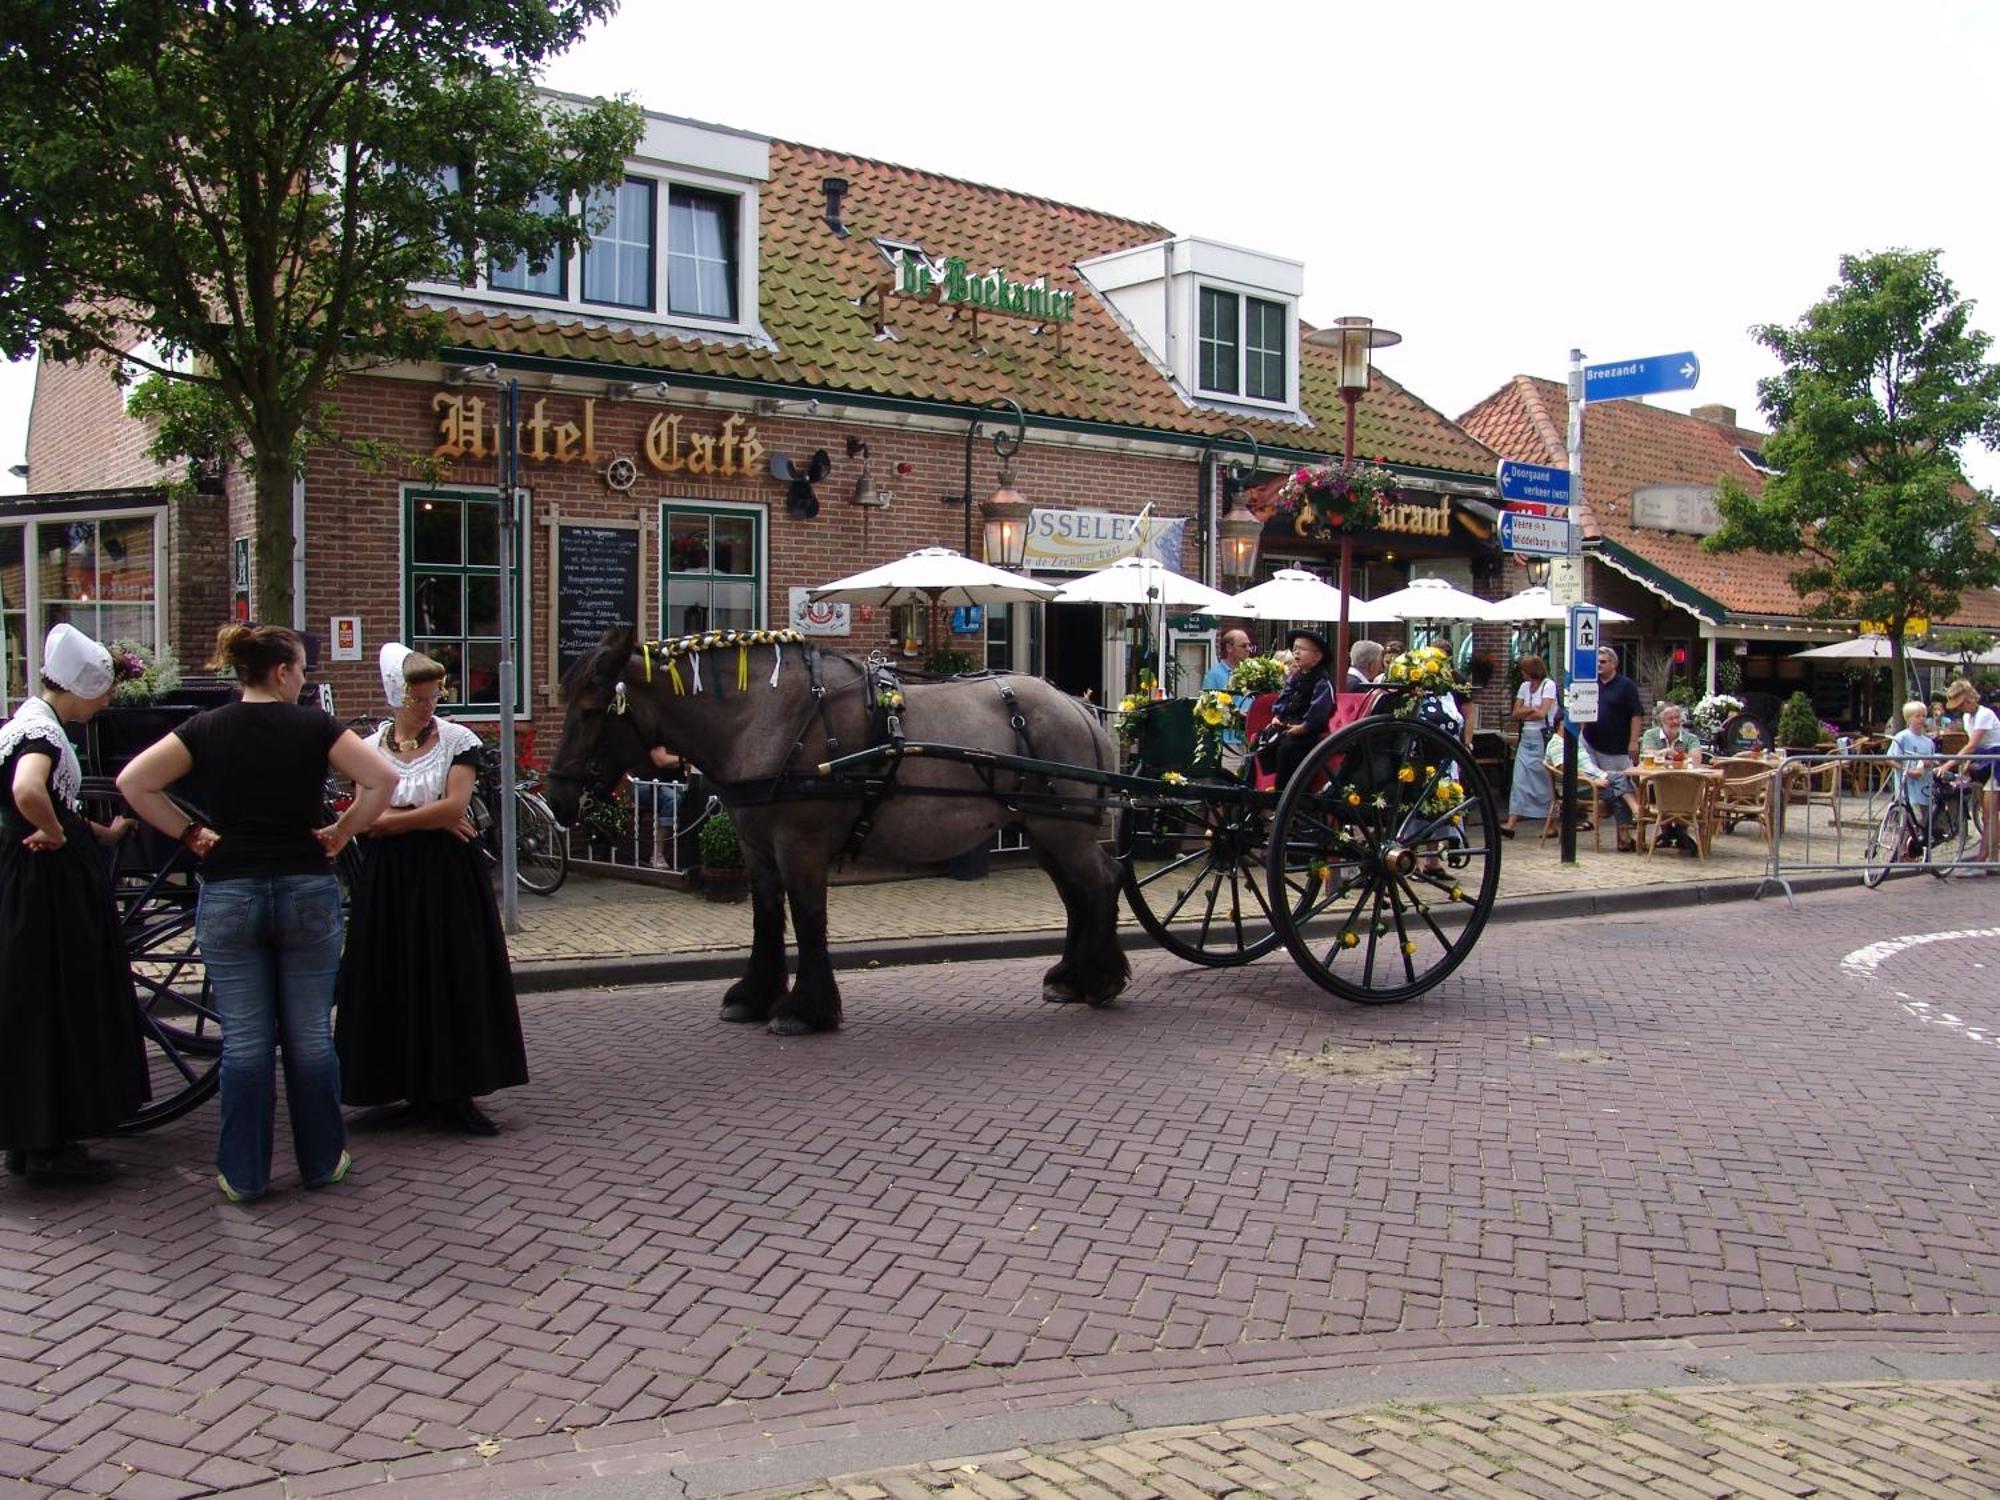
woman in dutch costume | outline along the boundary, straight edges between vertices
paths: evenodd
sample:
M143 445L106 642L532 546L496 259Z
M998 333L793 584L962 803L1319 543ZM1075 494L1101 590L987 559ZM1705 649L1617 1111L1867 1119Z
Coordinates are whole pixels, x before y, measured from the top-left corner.
M103 1181L113 1167L90 1156L80 1140L109 1135L150 1096L138 1007L104 858L95 844L113 845L128 831L129 818L98 826L78 809L82 771L62 724L86 722L109 701L114 681L113 663L104 648L67 624L57 624L47 638L41 662L41 693L26 699L0 732L0 1038L0 1137L9 1170L39 1184Z
M384 690L395 715L373 739L401 773L389 810L371 827L355 888L348 944L339 975L336 1035L345 1103L359 1107L402 1102L446 1128L489 1136L499 1129L475 1101L483 1095L528 1081L516 997L491 880L466 811L475 786L480 740L471 730L435 714L447 669L432 659L390 642L379 657Z

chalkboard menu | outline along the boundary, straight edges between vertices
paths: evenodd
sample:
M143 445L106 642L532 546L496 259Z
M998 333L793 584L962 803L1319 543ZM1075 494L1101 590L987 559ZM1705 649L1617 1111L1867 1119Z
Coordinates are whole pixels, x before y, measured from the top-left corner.
M557 526L556 602L555 639L558 676L597 644L606 629L637 624L639 608L640 533L636 527L562 521Z

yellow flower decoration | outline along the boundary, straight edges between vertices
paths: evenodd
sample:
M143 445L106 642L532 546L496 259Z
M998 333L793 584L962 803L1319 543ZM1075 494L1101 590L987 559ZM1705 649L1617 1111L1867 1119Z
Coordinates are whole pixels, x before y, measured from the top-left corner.
M1361 805L1362 797L1358 792L1350 791L1347 798L1348 805L1352 807Z
M1414 955L1417 951L1417 943L1413 940L1406 940L1402 945L1402 951L1407 955Z
M1450 899L1456 902L1465 902L1467 899L1461 886L1454 885L1450 893Z
M1339 936L1339 944L1344 948L1352 948L1358 945L1358 934L1351 928L1342 930Z
M1187 783L1187 778L1184 774L1169 770L1162 773L1162 780L1171 785L1181 785Z
M1413 783L1416 778L1416 772L1414 767L1405 765L1398 772L1398 780L1405 784Z

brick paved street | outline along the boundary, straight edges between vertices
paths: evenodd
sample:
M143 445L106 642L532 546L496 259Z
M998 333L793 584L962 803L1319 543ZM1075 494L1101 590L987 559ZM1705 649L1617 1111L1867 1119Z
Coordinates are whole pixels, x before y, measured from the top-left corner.
M26 1480L11 1491L170 1496L227 1488L253 1495L420 1481L417 1493L489 1492L626 1476L678 1493L675 1472L787 1482L777 1459L865 1439L880 1450L806 1475L1016 1447L1008 1426L1070 1422L1076 1439L1177 1420L1217 1420L1218 1393L1263 1390L1284 1412L1342 1404L1291 1398L1287 1382L1364 1373L1378 1393L1412 1372L1456 1368L1490 1395L1535 1370L1537 1389L1563 1377L1564 1361L1879 1358L1886 1374L1931 1356L1997 1369L2000 1213L1991 1193L2000 1012L1984 976L2000 964L1988 886L1909 880L1782 904L1679 909L1561 926L1521 922L1492 928L1463 973L1405 1008L1340 1006L1279 960L1218 972L1142 956L1126 1001L1105 1012L1047 1008L1032 999L1040 963L1000 961L850 973L841 1034L787 1041L713 1021L719 984L532 996L523 1007L537 1082L494 1105L510 1132L495 1143L380 1130L357 1132L358 1167L340 1190L231 1209L215 1197L209 1164L214 1110L109 1149L126 1171L110 1194L0 1192L0 1474ZM958 1441L893 1452L899 1435L957 1423ZM1192 1417L1133 1420L1169 1401L1207 1403ZM1878 940L1953 930L1962 936L1859 951Z

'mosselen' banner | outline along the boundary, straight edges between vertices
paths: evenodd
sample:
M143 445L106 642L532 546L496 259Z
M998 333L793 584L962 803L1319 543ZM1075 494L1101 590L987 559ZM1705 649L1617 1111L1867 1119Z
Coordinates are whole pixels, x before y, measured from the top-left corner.
M1032 512L1025 541L1024 568L1033 571L1093 571L1126 557L1146 556L1171 569L1180 569L1185 518L1146 518L1142 537L1138 517L1098 511L1037 508Z

